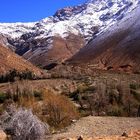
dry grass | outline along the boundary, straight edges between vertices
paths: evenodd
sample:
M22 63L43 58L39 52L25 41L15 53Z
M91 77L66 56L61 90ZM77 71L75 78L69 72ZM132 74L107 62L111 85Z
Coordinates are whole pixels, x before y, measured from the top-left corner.
M30 109L32 109L33 113L39 117L42 121L49 123L51 127L58 128L62 128L70 124L73 119L77 119L79 116L78 112L76 108L72 102L66 96L58 94L57 92L57 94L51 90L46 88L42 89L34 89L30 84L30 82L26 81L18 82L14 83L14 85L9 85L9 89L5 94L7 95L6 98L5 102L10 99L11 100L19 107L24 107Z

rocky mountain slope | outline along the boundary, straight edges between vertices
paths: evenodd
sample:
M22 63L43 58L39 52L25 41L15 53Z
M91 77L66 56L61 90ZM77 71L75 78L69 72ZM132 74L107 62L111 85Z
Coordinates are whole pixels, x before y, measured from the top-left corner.
M43 19L40 21L32 23L4 23L0 24L0 32L4 34L8 38L8 42L13 50L17 53L33 63L44 67L48 67L48 65L52 63L61 62L69 58L73 55L92 39L95 38L112 26L120 21L127 15L133 11L139 4L139 0L99 0L101 1L95 0L87 0L84 4L73 7L68 7L58 10L53 16ZM58 55L56 52L59 50ZM79 40L76 42L73 40ZM58 46L54 44L60 44Z
M139 72L140 70L140 30L139 32L140 24L140 6L139 6L135 9L120 21L113 25L97 37L90 42L87 46L82 49L71 59L71 63L77 63L81 64L83 63L87 63L93 67L109 70L119 70L130 71Z

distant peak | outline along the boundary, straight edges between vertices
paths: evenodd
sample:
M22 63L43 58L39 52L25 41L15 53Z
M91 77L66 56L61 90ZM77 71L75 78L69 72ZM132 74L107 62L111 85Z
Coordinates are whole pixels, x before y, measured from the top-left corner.
M132 3L139 2L139 0L87 0L86 4L87 3L99 3L97 4L106 3L119 3L122 4L120 3L126 4L132 2Z

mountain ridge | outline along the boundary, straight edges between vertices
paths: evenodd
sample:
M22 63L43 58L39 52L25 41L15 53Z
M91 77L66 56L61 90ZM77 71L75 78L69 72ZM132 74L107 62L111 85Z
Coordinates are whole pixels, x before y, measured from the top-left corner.
M96 0L91 0L87 1L83 4L77 6L71 7L67 7L59 10L52 16L43 19L37 22L25 23L4 23L0 24L0 32L3 33L10 35L15 38L20 36L26 33L31 33L38 32L38 29L43 31L42 32L40 36L40 37L44 37L53 36L58 33L61 37L65 37L67 35L66 32L76 33L74 34L76 35L81 34L86 37L86 34L91 34L86 32L90 31L91 32L91 28L95 26L107 26L104 24L109 24L106 21L111 22L118 19L119 18L121 19L124 13L124 12L128 12L135 8L139 3L139 0L122 0L124 1L118 0L114 0L114 2L113 2L109 0L101 0L100 2ZM85 25L91 26L86 30L87 27L84 27ZM59 29L62 25L61 32ZM7 29L3 28L7 26ZM10 26L8 30L8 25ZM82 28L79 24L81 24ZM109 21L108 20L112 19ZM43 33L44 30L44 35Z
M138 72L140 71L140 59L139 55L140 51L140 39L139 35L140 35L139 29L140 25L139 15L140 11L140 6L139 6L121 21L115 24L105 32L94 39L85 47L81 49L78 53L69 60L69 63L78 64L86 63L93 66L96 66L96 68L108 70L117 70L131 72L129 71Z
M53 16L49 17L43 19L38 22L28 23L14 23L10 24L6 23L0 24L0 32L6 35L8 41L7 42L8 46L17 53L36 65L44 64L40 67L45 67L50 64L55 62L60 63L67 59L70 59L71 56L76 54L78 51L92 40L107 30L113 25L117 23L122 20L125 16L130 14L139 4L139 0L100 0L101 1L93 0L89 0L83 4L76 6L72 7L68 7L58 10ZM59 58L55 58L56 53L52 55L52 56L48 58L49 52L52 50L57 50L57 46L54 46L56 40L53 38L61 38L61 43L63 39L64 48L67 48L67 44L70 44L70 41L74 43L71 45L76 47L75 48L76 51L66 57L67 56L59 52L60 56L57 57ZM74 35L82 45L75 46L76 44L72 41L67 39L72 35ZM65 54L69 54L69 49L67 49ZM40 60L38 61L38 56Z
M40 69L35 66L34 66L29 62L16 54L6 46L4 44L5 42L4 43L1 41L6 41L4 40L6 39L2 37L4 36L0 36L0 75L5 74L6 74L10 71L14 70L14 69L18 71L19 72L23 72L27 71L27 70L32 72L34 74L39 77L42 77L44 74L44 72Z

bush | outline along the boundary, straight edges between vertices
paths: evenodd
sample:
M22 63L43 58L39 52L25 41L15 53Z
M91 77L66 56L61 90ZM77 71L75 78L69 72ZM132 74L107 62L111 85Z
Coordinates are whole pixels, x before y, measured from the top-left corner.
M36 76L30 71L28 69L22 72L18 72L16 69L12 69L14 70L11 70L7 73L5 75L1 75L0 78L0 83L7 82L14 82L17 78L18 80L22 80L25 79L23 80L27 79L32 80L37 78L38 77L34 77Z
M136 84L130 84L130 88L135 90L139 88L140 88L140 85Z
M35 90L33 94L35 95L33 96L39 100L43 100L43 93L40 91Z
M24 108L15 109L15 107L11 106L6 110L5 114L2 115L1 118L2 127L5 132L7 132L7 134L11 135L12 139L15 140L39 140L44 139L45 134L49 133L49 126L46 124L45 124L42 122L34 115L33 114L31 110L23 109Z
M6 94L4 93L0 93L0 103L4 103L7 98Z
M134 90L131 90L131 93L136 100L140 103L140 93Z
M122 116L123 114L123 109L121 107L117 106L110 106L108 110L107 115L112 116Z
M64 127L70 124L73 119L77 119L78 118L78 114L77 110L73 104L67 97L60 95L55 95L54 93L48 92L46 93L45 94L44 101L44 105L43 114L48 116L47 118L47 122L52 126L56 128L59 128Z

